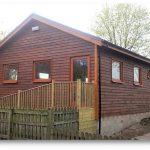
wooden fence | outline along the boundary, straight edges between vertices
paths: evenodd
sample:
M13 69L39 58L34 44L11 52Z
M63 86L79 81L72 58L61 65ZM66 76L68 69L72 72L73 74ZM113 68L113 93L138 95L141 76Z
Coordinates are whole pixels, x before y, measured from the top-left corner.
M78 123L78 113L77 109L71 108L54 108L56 109L42 110L22 110L4 109L0 109L0 139L30 139L43 140L52 139L53 134L51 133L54 133L54 130L62 130L65 132L71 132L72 130L77 133L79 128Z
M6 109L0 109L0 139L7 140L121 140L126 138L119 136L101 136L103 135L89 133L79 132L79 112L74 108L52 108L54 109L42 110L26 110L20 109L22 110Z
M85 83L80 81L82 80L76 80L78 81L58 82L53 82L49 84L44 85L34 88L22 91L20 90L16 93L9 95L1 97L0 98L0 107L3 108L8 108L27 109L45 109L55 107L92 107L94 106L93 101L94 103L94 83Z

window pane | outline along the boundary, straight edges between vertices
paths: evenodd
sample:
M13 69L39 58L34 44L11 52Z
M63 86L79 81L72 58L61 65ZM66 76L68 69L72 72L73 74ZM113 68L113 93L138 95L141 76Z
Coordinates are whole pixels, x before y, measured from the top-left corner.
M18 66L14 64L15 65L11 64L13 65L5 65L4 68L4 80L17 80Z
M81 79L81 81L85 81L84 82L88 80L88 62L86 58L81 58L83 59L77 59L73 60L73 80L76 81L77 79Z
M48 62L36 62L35 65L35 79L49 79L50 77L50 63Z
M120 63L115 61L113 61L112 64L112 79L118 80L122 80L120 78Z
M140 69L138 67L134 67L134 82L140 82Z

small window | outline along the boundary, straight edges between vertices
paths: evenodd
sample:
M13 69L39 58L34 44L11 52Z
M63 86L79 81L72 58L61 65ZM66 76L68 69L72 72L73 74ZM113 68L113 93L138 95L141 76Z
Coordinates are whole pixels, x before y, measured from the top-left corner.
M34 65L33 69L34 67L33 81L36 82L50 82L51 79L50 74L50 61L49 60L45 60L43 61L36 61L35 60Z
M18 64L6 64L5 66L4 64L3 73L3 82L6 83L16 83L17 82L18 72Z
M117 61L114 61L113 59L112 64L112 81L119 82L123 81L122 80L122 63Z
M134 67L134 84L136 85L140 85L141 83L141 69L138 67Z
M89 80L89 57L78 57L76 58L72 58L72 62L71 60L72 64L71 66L72 68L72 74L71 72L72 76L72 80L75 81L78 79L81 79L81 81L86 82L90 81Z

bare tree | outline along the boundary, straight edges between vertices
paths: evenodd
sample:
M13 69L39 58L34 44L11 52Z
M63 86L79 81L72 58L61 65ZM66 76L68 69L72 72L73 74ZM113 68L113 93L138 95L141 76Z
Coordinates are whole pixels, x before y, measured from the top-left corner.
M113 43L128 49L135 52L139 53L145 56L150 57L150 15L147 9L141 7L134 4L120 3L110 7L107 4L97 16L95 23L92 27L92 31L98 36L102 37L107 40Z
M4 28L5 24L2 22L0 22L0 42L2 40L6 37L7 33L7 30L6 32Z

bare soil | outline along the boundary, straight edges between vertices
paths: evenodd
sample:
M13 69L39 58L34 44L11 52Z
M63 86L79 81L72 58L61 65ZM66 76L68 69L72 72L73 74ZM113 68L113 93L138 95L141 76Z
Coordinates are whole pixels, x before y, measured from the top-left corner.
M147 133L150 133L150 125L149 124L143 125L141 123L137 123L133 125L115 134L115 136L118 135L116 136L123 137L123 139L128 140L133 139L134 140L135 138L135 141L137 136L141 136Z

